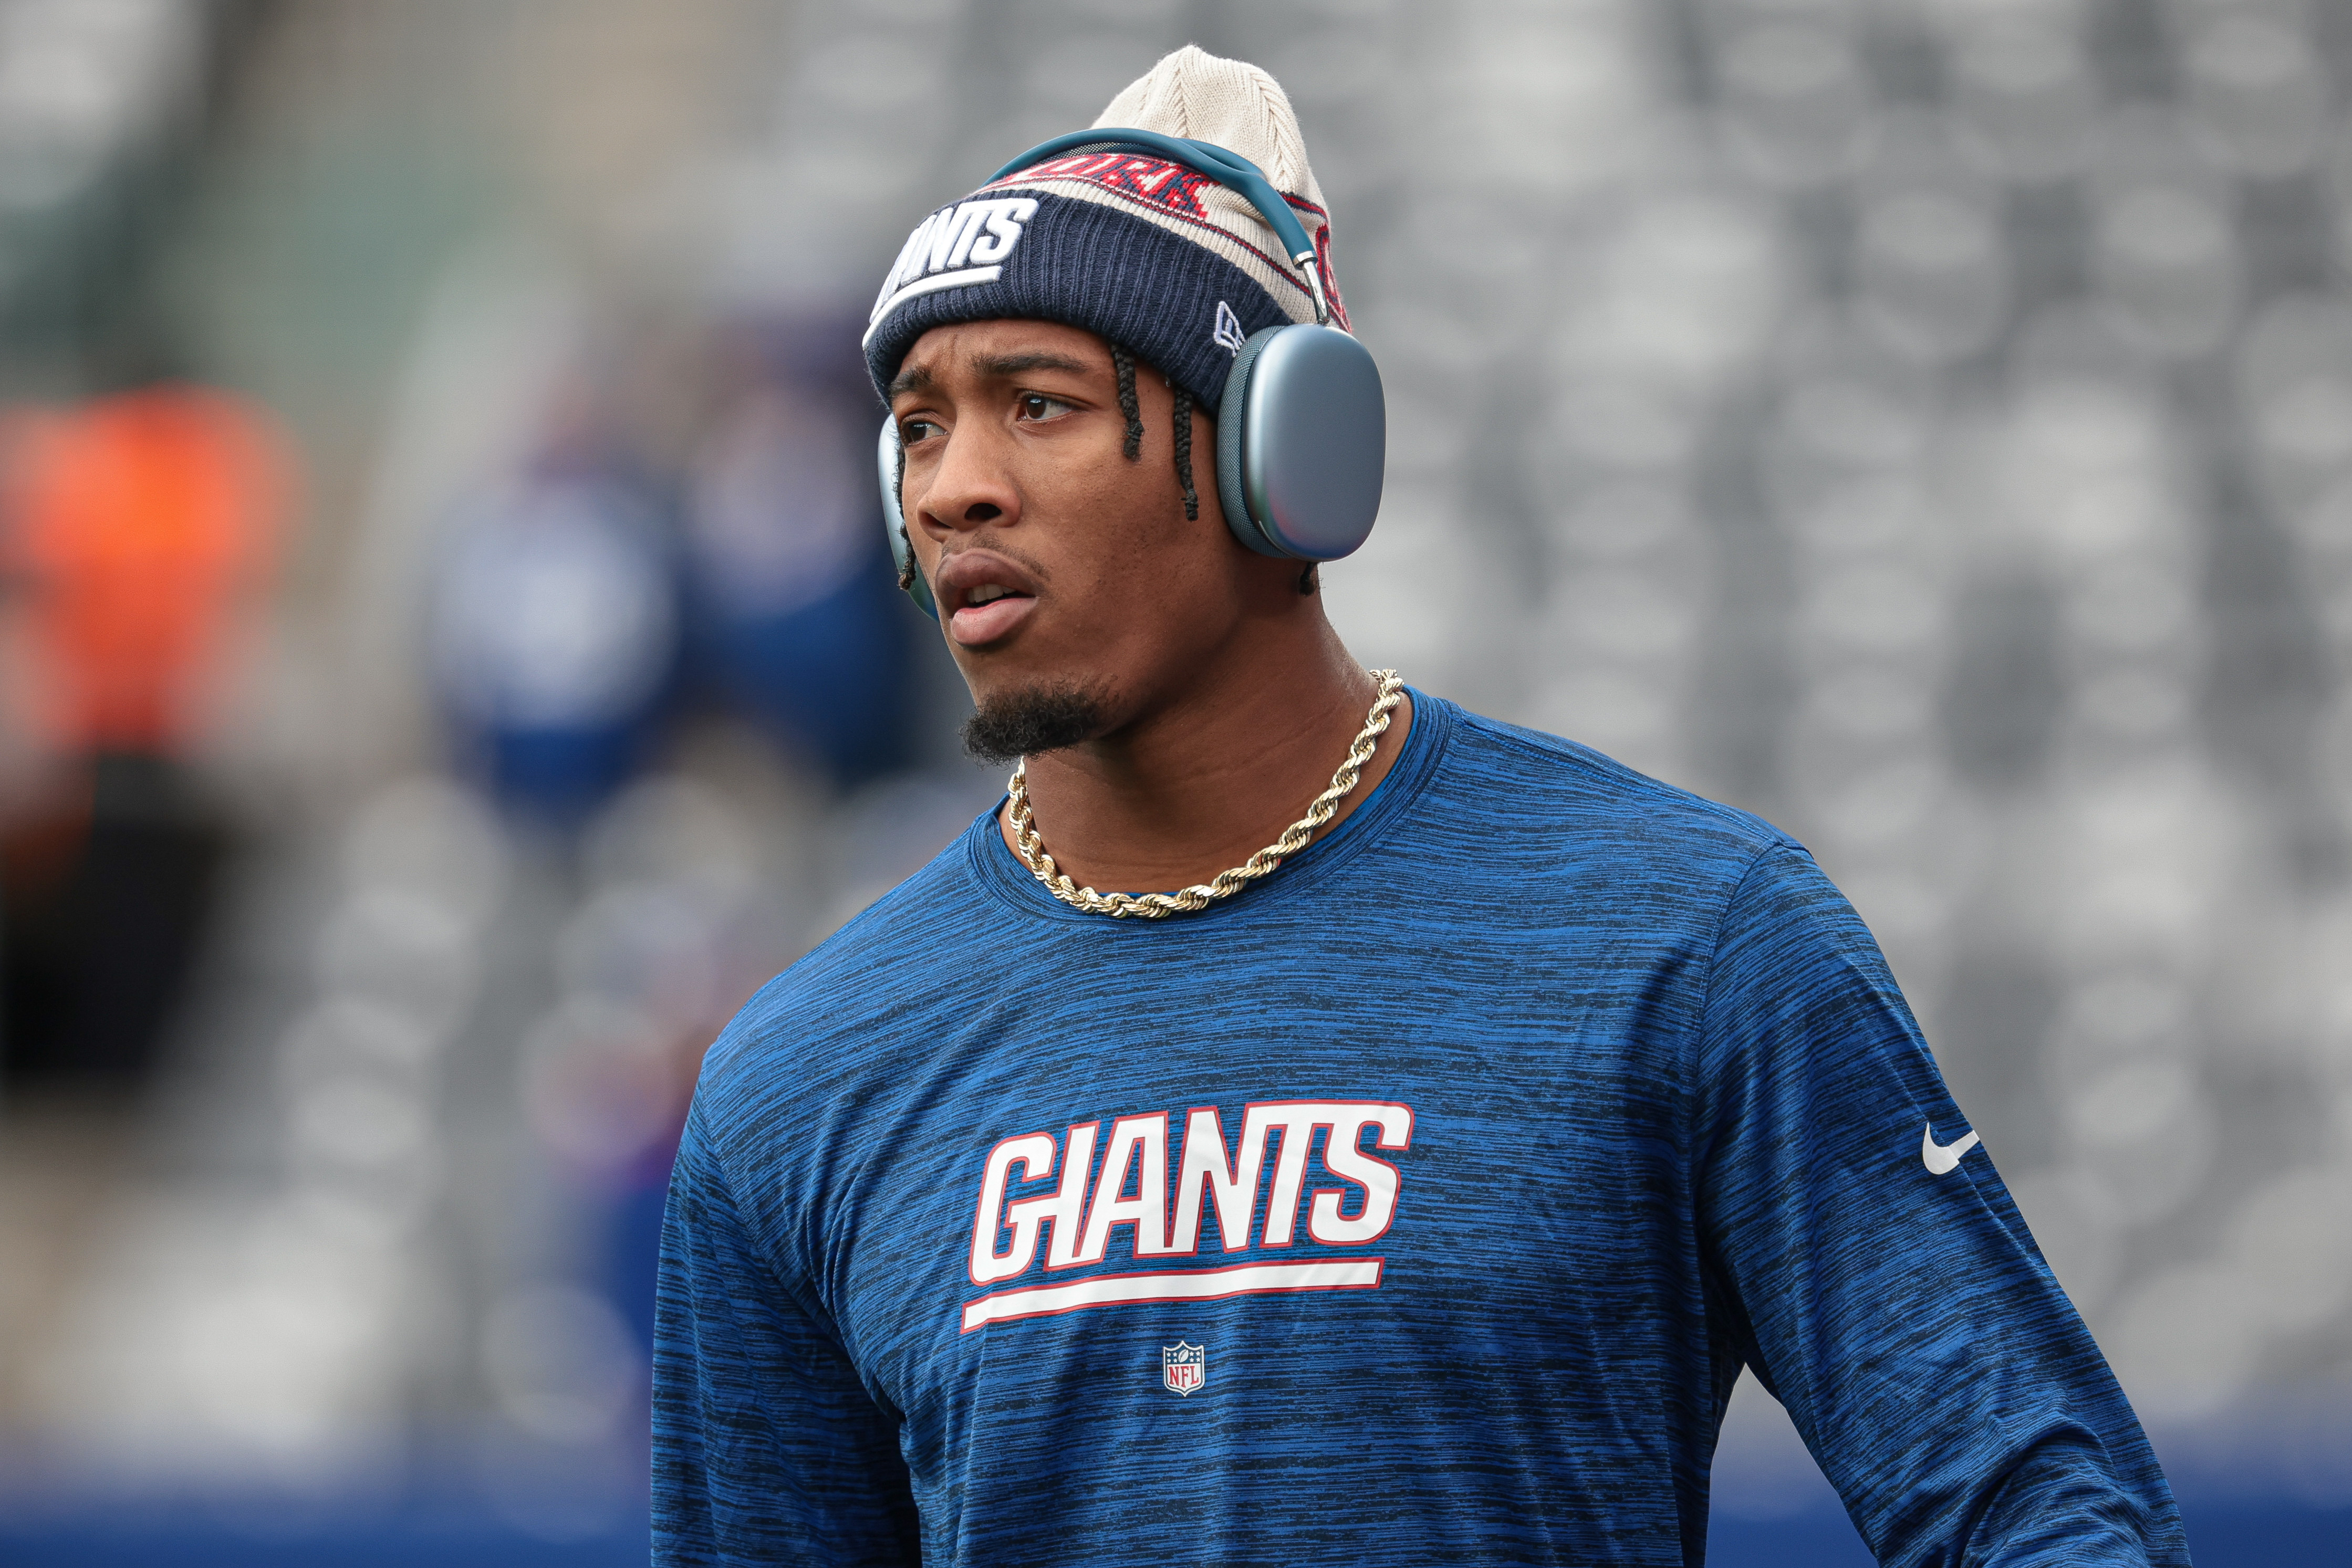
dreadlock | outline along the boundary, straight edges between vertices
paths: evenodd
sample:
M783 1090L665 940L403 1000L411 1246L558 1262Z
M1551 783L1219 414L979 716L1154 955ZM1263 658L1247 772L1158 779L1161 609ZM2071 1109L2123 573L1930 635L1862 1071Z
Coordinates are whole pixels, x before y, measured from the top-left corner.
M1144 433L1135 380L1135 360L1133 354L1122 346L1115 343L1109 346L1115 371L1119 405L1126 421L1124 455L1130 462L1139 460Z
M1185 514L1189 520L1198 520L1199 511L1191 458L1192 436L1192 417L1193 399L1188 389L1171 384L1174 411L1174 444L1177 472L1182 490Z
M1176 465L1188 520L1198 520L1199 502L1192 464L1192 413L1195 403L1192 392L1171 381L1174 409L1173 431ZM1109 345L1116 378L1119 406L1126 422L1124 455L1129 461L1139 461L1144 432L1135 379L1136 359L1130 350L1115 343Z

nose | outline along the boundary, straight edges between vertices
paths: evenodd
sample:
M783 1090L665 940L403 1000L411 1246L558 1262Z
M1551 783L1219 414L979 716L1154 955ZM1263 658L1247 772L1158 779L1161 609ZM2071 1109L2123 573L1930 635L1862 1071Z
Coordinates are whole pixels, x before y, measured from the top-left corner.
M984 422L971 422L951 434L918 507L921 518L943 536L992 524L1017 521L1020 512L1019 496L1011 480L1002 443L992 441Z

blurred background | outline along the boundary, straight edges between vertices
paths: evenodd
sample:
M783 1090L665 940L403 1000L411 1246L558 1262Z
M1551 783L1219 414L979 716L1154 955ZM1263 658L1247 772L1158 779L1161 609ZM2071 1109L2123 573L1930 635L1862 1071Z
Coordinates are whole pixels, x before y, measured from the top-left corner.
M867 462L875 414L855 346L876 279L911 224L1189 41L1265 65L1290 91L1336 216L1338 273L1391 395L1389 497L1373 542L1326 580L1353 651L1430 689L1764 814L1806 841L1879 934L1960 1099L2158 1440L2205 1564L2352 1559L2352 9L2331 0L0 0L0 1560L21 1563L642 1563L650 1269L667 1162L701 1049L751 990L937 851L1000 787L955 748L964 697L933 629L892 590ZM1736 1400L1717 1477L1717 1563L1867 1562L1782 1415L1749 1383Z

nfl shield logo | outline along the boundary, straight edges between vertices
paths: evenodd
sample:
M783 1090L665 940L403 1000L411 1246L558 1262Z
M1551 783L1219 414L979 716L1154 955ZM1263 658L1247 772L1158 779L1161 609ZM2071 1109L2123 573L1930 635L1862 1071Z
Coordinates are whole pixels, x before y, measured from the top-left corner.
M1182 1396L1201 1388L1205 1384L1205 1352L1203 1347L1181 1342L1177 1344L1162 1347L1161 1359L1163 1385L1170 1391Z

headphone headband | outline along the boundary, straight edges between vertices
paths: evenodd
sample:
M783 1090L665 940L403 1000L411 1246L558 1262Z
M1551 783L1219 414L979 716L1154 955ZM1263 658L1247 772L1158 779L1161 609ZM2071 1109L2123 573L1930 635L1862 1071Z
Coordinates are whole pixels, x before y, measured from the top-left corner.
M1097 128L1062 134L1037 145L1004 164L985 183L990 184L1049 158L1082 151L1127 151L1176 163L1230 189L1248 201L1270 226L1307 284L1318 324L1329 324L1330 316L1314 245L1287 202L1252 162L1214 144L1134 128Z

